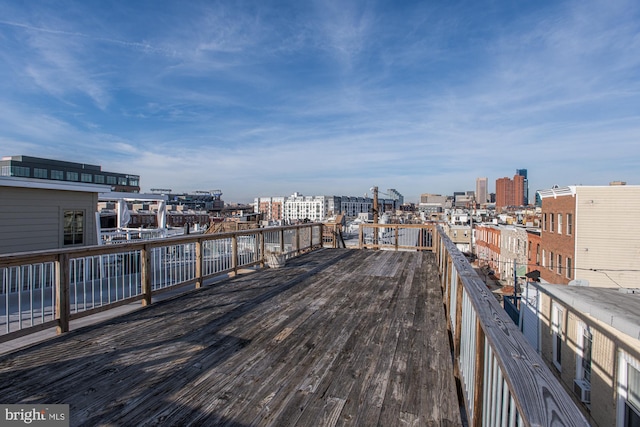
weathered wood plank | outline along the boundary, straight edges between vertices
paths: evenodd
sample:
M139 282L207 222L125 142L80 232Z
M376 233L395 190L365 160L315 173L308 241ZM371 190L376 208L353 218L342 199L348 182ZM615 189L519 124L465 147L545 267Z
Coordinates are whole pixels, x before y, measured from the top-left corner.
M433 262L433 255L414 252L360 251L338 249L313 252L289 261L285 268L245 275L156 304L99 325L75 331L36 346L0 358L0 400L6 403L70 403L72 425L278 425L427 425L443 420L443 425L454 425L459 409L449 399L455 388L438 281L426 273Z

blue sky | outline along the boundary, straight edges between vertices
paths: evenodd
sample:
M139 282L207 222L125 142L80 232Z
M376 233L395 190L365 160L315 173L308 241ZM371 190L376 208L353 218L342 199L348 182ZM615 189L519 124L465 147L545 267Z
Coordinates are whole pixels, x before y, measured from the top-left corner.
M514 175L517 168L528 168L531 191L556 185L605 185L616 179L640 185L640 4L637 0L573 1L152 1L0 1L0 155L27 155L103 165L103 170L140 174L143 192L156 187L185 191L222 189L224 201L248 202L259 196L289 195L295 192L312 195L362 195L373 186L398 189L408 201L417 201L420 194L474 190L476 177L488 177L492 192L497 178Z

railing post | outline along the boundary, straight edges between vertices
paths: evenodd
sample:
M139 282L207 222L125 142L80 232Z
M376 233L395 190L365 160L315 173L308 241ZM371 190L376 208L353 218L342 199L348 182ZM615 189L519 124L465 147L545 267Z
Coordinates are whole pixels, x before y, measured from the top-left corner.
M55 265L56 271L55 281L56 291L56 311L58 324L56 329L58 335L69 331L69 317L70 313L69 290L69 280L70 276L69 265L69 254L63 253L58 255Z
M460 277L457 277L456 294L455 332L454 343L454 359L458 361L460 357L461 345L462 314L463 302L462 304L463 294L463 288L464 286Z
M280 253L284 254L284 230L282 227L279 232L280 242Z
M399 225L396 225L395 228L395 251L398 251L399 243Z
M151 266L151 250L146 244L141 250L141 289L143 298L142 303L143 306L147 306L151 304L152 298Z
M299 226L295 228L295 235L296 249L296 253L295 251L296 256L300 255L300 230L301 228Z
M475 371L473 400L474 404L473 405L474 411L471 425L474 427L481 427L482 425L484 392L484 378L485 374L484 370L485 360L485 335L481 325L480 320L476 318L476 337L475 360Z
M259 248L260 252L260 267L263 268L265 267L265 241L264 232L265 231L261 230L258 235L259 240L260 244Z
M195 287L200 289L203 285L203 264L204 266L203 259L203 241L199 238L195 243L196 254L195 265Z
M238 248L237 235L235 232L232 236L232 267L234 275L238 275Z

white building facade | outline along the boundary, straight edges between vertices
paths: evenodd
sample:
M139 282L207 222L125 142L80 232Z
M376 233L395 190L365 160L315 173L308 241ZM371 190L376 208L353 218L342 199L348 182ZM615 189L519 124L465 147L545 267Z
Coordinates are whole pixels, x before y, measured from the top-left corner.
M254 211L263 214L263 219L273 221L281 221L284 225L303 221L320 222L330 217L341 213L350 218L355 218L362 214L369 214L373 212L373 199L366 197L336 196L305 196L299 193L286 197L262 197L254 199ZM399 199L378 199L380 215L386 211L392 211L400 207Z

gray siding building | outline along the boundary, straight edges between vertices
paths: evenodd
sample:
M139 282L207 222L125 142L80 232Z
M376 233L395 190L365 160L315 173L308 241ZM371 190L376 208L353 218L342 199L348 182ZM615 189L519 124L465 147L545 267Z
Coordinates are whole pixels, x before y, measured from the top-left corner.
M99 193L108 192L110 187L101 185L50 181L9 177L0 177L0 249L0 253L11 253L91 245L97 244L96 213Z

